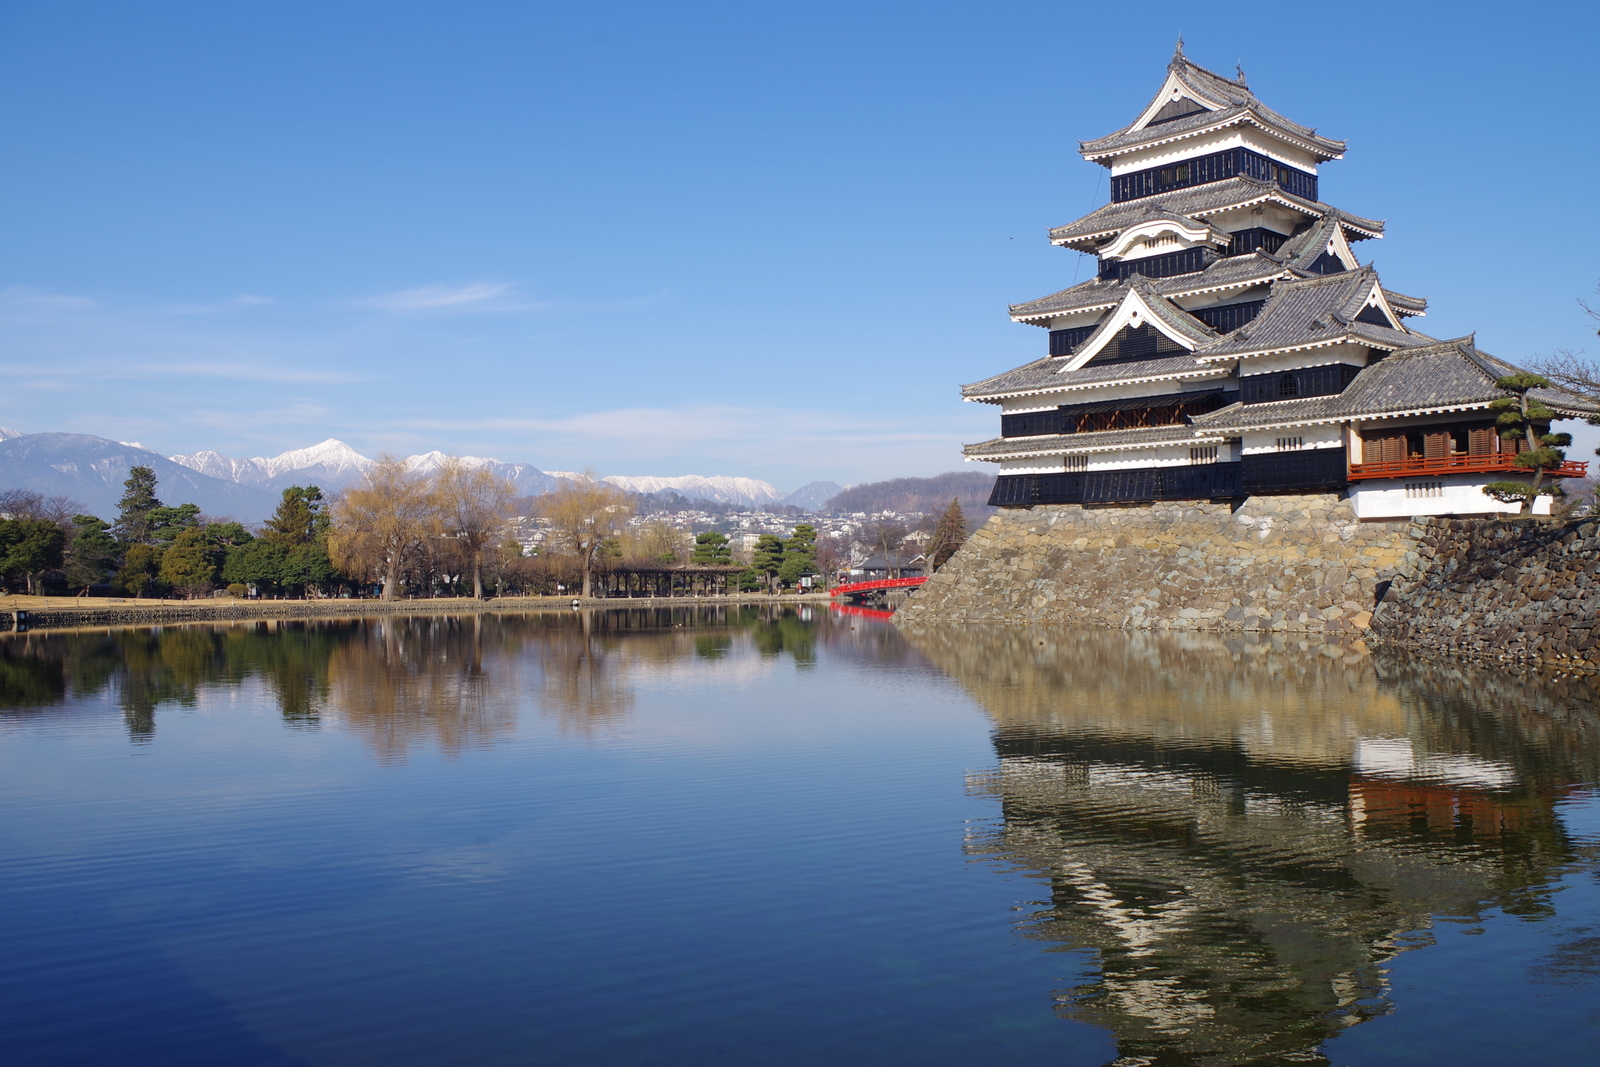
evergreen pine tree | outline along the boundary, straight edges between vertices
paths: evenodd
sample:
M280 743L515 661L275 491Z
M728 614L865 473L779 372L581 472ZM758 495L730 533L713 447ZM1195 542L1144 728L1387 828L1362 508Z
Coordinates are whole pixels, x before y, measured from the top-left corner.
M1526 450L1517 454L1514 460L1516 466L1535 475L1531 482L1505 480L1491 483L1482 488L1485 494L1506 502L1526 502L1529 506L1541 492L1548 495L1557 492L1554 486L1544 487L1542 483L1546 471L1560 465L1565 459L1563 448L1571 444L1571 434L1561 433L1538 434L1535 423L1547 424L1558 415L1537 399L1529 396L1530 390L1551 385L1550 380L1538 374L1522 372L1497 379L1496 385L1514 394L1492 401L1490 407L1501 411L1496 422L1502 429L1502 441L1514 448L1519 440L1526 443Z
M69 587L81 589L90 585L107 581L116 570L119 552L109 524L96 516L80 514L73 517L73 524L66 556L66 571Z
M163 506L155 493L157 479L153 469L145 466L135 466L130 469L128 478L124 483L126 491L119 502L119 516L114 528L116 538L125 545L145 543L149 538L149 516L152 511Z
M752 569L763 577L770 592L783 562L783 541L775 535L761 534L752 554Z
M722 566L731 565L732 557L728 537L716 531L707 531L697 535L690 562L696 565L709 565Z
M792 535L784 544L783 560L778 572L779 580L786 585L792 585L797 582L801 575L814 569L816 554L816 528L809 524L798 524Z

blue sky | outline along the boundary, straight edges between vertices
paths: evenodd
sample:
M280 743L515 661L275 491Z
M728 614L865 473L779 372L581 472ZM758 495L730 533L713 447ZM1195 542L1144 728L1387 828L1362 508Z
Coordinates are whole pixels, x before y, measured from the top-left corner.
M959 403L956 387L1041 355L1044 331L1009 323L1004 308L1086 278L1089 261L1048 245L1043 233L1105 201L1104 171L1075 155L1076 142L1125 125L1158 87L1178 33L1195 61L1228 72L1239 62L1266 103L1351 145L1347 158L1322 168L1325 200L1390 224L1387 238L1356 246L1392 287L1433 301L1421 328L1440 337L1476 331L1484 348L1507 359L1596 343L1576 302L1600 281L1593 76L1600 4L1343 4L1267 8L1185 3L587 3L278 1L270 4L8 0L0 5L0 425L138 440L166 454L213 448L231 455L268 455L335 436L366 452L442 450L614 474L742 474L790 489L815 478L849 482L962 468L958 444L993 434L995 409Z

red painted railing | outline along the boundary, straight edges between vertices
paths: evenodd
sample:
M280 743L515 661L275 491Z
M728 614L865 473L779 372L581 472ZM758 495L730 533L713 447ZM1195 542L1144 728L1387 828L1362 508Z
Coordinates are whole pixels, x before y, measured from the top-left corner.
M1439 457L1413 456L1403 460L1365 463L1353 463L1349 465L1349 480L1402 477L1408 475L1509 471L1533 472L1516 466L1514 453L1505 452L1484 455L1456 454ZM1587 473L1588 463L1583 461L1568 461L1546 471L1547 478L1584 477Z
M906 578L886 579L842 584L834 587L830 590L830 595L835 596L853 593L887 589L911 587L921 585L927 580L924 576Z

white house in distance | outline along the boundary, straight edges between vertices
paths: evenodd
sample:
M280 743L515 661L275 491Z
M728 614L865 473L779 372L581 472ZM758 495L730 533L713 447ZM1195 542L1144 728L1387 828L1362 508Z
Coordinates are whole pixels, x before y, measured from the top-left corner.
M1346 147L1261 105L1243 81L1221 77L1189 62L1179 45L1160 91L1127 128L1080 145L1083 156L1110 169L1111 203L1049 233L1053 244L1098 256L1097 278L1010 309L1013 320L1049 330L1047 356L962 389L965 399L1001 407L1001 436L964 448L969 460L997 462L1001 471L990 503L997 506L1230 498L1258 493L1345 490L1360 518L1517 512L1524 505L1499 502L1480 491L1489 482L1521 477L1513 459L1527 444L1500 439L1490 402L1509 394L1494 383L1519 369L1476 348L1473 337L1439 340L1415 330L1409 321L1424 315L1427 301L1384 288L1373 266L1360 264L1352 248L1382 235L1384 223L1344 212L1320 200L1318 167L1341 157ZM1552 387L1531 394L1564 417L1600 414L1588 401ZM1555 477L1582 476L1588 464L1570 462Z

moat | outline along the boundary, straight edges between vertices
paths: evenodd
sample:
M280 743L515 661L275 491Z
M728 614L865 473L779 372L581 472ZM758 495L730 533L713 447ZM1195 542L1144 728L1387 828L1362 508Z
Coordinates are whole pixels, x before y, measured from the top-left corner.
M718 607L200 624L0 635L0 1000L8 1060L31 1064L207 1065L660 1064L1504 1064L1587 1061L1600 1030L1600 680L1379 652L1337 635L1127 632L1049 627L903 625L812 605Z

